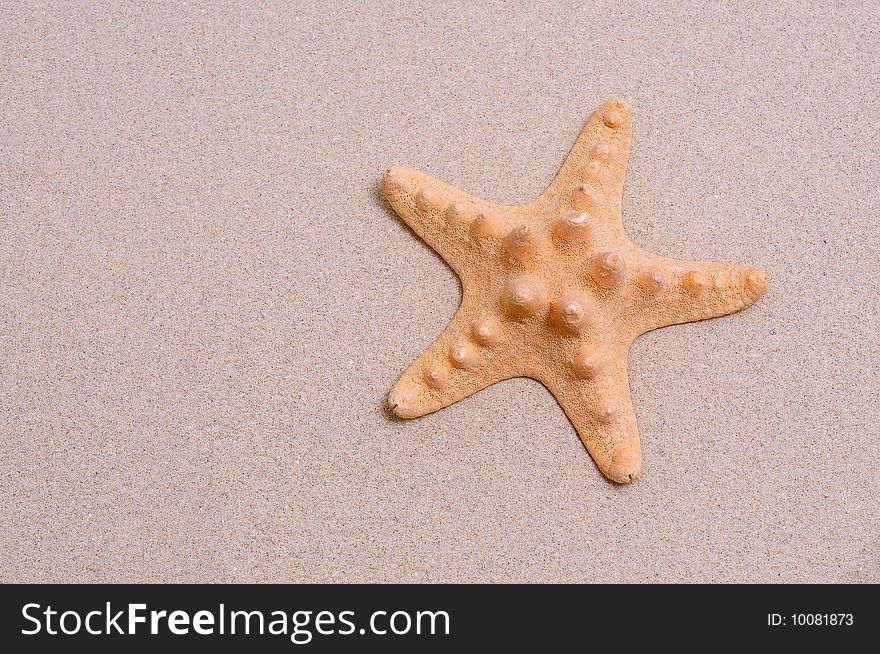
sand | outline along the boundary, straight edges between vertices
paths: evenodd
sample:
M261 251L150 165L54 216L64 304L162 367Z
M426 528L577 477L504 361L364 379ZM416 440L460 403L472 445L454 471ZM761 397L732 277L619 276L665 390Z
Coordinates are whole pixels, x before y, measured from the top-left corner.
M463 3L395 8L392 3L330 3L323 9L282 4L106 6L9 5L0 16L0 580L45 582L124 581L567 581L880 582L878 483L878 260L880 11L865 4L757 2L735 11L679 0L667 4L557 3L515 10ZM506 381L419 421L397 421L383 409L384 396L403 369L442 331L461 297L456 276L383 203L377 189L386 167L405 164L495 202L525 203L548 184L588 114L605 99L620 95L634 108L633 146L623 203L625 224L636 243L664 255L754 265L768 272L771 288L762 301L739 315L651 332L636 343L628 366L644 455L643 476L629 487L613 485L600 474L550 393L533 380Z

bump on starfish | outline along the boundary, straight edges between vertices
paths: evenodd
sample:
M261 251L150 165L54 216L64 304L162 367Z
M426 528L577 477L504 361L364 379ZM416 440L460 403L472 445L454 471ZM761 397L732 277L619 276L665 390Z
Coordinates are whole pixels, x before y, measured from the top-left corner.
M534 201L522 206L502 206L489 203L424 174L399 167L385 172L382 192L401 218L449 263L462 280L462 303L446 330L401 377L388 394L388 408L401 418L415 418L436 411L499 381L514 377L531 377L543 383L555 396L600 470L613 482L630 483L641 473L641 448L626 375L629 347L640 334L664 326L726 315L754 304L767 290L767 276L755 268L704 261L682 261L656 255L633 245L623 229L621 203L632 130L631 112L624 100L611 100L598 109L584 126L566 160L547 189Z

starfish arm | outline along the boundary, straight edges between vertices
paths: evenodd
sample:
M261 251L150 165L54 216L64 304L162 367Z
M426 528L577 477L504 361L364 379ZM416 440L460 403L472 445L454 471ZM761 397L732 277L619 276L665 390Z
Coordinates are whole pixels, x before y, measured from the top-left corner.
M504 362L496 358L499 353L482 346L474 340L474 328L469 319L470 312L460 307L450 324L436 340L401 376L387 396L387 407L397 416L403 418L417 418L436 411L452 404L510 376L502 371Z
M485 201L420 172L404 168L394 168L386 171L382 184L383 194L397 214L460 275L467 270L469 262L481 260L481 253L498 243L504 234L505 216L518 213L522 208L497 205Z
M630 321L634 329L633 338L647 331L670 325L718 317L739 311L755 303L767 290L767 277L762 271L745 266L703 261L680 261L656 257L654 263L650 262L634 272L635 280L641 291L638 305L626 307L633 312L635 319Z
M623 189L629 155L632 130L630 107L622 100L614 99L603 104L586 122L564 162L549 186L534 203L542 209L554 213L561 213L567 210L583 210L623 231L621 205Z
M554 395L575 428L581 440L602 473L614 482L625 484L635 480L641 472L641 451L634 409L631 401L626 367L627 355L626 350L622 348L620 353L606 356L604 364L593 379L583 379L571 374L541 380Z

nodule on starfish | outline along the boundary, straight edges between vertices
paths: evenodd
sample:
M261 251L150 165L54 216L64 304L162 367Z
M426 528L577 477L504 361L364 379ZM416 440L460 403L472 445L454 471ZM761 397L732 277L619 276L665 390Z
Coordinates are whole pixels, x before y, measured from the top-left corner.
M713 262L674 260L645 251L629 240L622 223L622 195L632 130L631 112L624 100L609 100L590 117L550 186L533 202L520 206L502 206L487 202L421 173L400 167L388 170L383 179L383 194L401 218L451 266L463 282L460 307L444 332L400 378L388 395L388 407L400 418L416 418L441 409L492 384L513 377L531 377L543 383L558 400L599 469L613 482L631 483L641 472L641 449L627 378L628 350L635 339L643 333L668 325L717 317L736 312L756 302L768 288L766 274L754 268Z

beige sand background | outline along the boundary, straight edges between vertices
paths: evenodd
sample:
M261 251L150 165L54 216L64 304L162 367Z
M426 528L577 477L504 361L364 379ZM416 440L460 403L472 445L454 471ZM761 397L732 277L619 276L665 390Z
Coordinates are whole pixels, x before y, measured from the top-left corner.
M875 3L744 2L736 11L680 0L668 3L563 2L528 6L367 2L223 4L5 3L0 15L0 574L3 581L845 581L878 581L878 211L880 207L880 14ZM446 325L461 294L454 274L387 209L377 193L382 170L396 163L417 168L496 202L524 203L548 183L589 113L605 98L625 95L634 107L634 142L623 211L633 240L661 254L754 264L769 272L772 289L759 305L732 317L653 332L636 343L629 367L645 457L643 477L629 488L610 484L600 475L551 395L534 381L510 380L415 423L390 419L382 398L400 373Z

